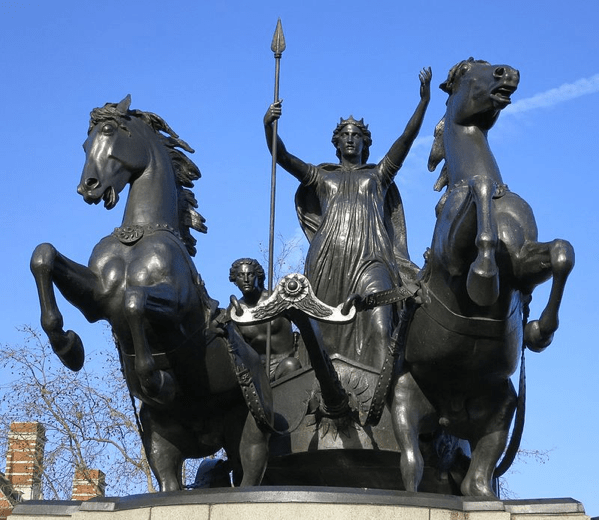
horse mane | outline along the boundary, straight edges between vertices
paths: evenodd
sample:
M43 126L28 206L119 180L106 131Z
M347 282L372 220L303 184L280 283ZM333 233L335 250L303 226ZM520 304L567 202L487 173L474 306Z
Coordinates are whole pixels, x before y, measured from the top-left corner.
M110 119L116 121L123 130L129 131L125 122L133 117L139 118L154 130L167 150L172 164L177 186L179 215L179 234L190 255L194 257L197 252L196 246L197 240L190 234L192 229L206 234L205 218L196 209L198 205L194 194L191 190L194 185L194 181L201 177L201 173L197 165L178 148L180 148L189 153L194 153L193 149L183 140L172 129L162 118L154 113L127 109L125 114L119 108L120 104L108 103L103 107L94 109L90 114L90 125L88 131L88 135L96 124L102 121Z
M434 132L434 139L428 161L428 168L430 172L434 171L440 162L445 159L445 151L443 139L443 135L445 124L445 115L436 126ZM441 173L434 187L435 191L439 191L448 184L448 179L445 165L442 167Z

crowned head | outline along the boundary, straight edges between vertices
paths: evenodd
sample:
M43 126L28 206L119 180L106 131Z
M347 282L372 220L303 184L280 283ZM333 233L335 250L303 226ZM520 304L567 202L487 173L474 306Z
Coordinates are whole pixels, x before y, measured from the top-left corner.
M351 116L347 119L341 118L339 123L333 132L332 142L336 149L336 154L339 159L341 159L341 153L338 145L339 141L339 137L342 131L346 126L351 125L359 129L362 134L363 142L362 156L361 159L363 165L367 162L369 155L369 149L372 142L371 133L368 129L368 125L365 124L363 118L358 121Z

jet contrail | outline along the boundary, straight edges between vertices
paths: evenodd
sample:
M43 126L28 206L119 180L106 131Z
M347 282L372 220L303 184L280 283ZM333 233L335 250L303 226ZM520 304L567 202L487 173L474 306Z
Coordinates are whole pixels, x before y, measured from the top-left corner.
M516 114L535 109L553 106L562 102L577 98L582 96L599 92L599 73L587 78L583 78L578 80L573 83L568 83L533 96L516 102L506 108L503 114Z

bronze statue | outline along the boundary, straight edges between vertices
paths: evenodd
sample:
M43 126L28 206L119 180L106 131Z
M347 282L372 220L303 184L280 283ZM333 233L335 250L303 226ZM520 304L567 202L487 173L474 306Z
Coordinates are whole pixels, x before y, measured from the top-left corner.
M229 278L243 293L226 313L211 299L191 258L197 250L190 230L207 231L190 188L201 175L197 167L181 150L194 152L158 115L129 108L131 98L93 110L85 148L86 160L78 191L87 202L114 208L125 185L131 185L122 225L95 246L87 267L62 256L50 243L37 246L30 262L40 298L42 325L56 354L69 369L80 370L85 354L78 334L64 329L53 286L91 322L106 319L112 326L129 392L142 401L140 420L143 445L162 492L182 489L181 467L185 458L206 457L224 446L229 462L203 465L197 481L227 485L230 470L236 485L260 485L266 468L272 431L270 484L314 483L399 488L399 471L405 489L457 493L493 497L493 479L509 466L518 447L523 425L525 380L523 363L518 396L509 380L525 347L539 353L552 342L566 280L574 264L574 248L562 239L540 244L531 207L504 184L486 137L520 81L518 70L471 59L455 65L441 88L449 94L446 114L436 129L429 170L446 160L435 189L448 188L437 206L437 222L425 265L421 272L409 259L402 202L394 180L418 133L430 98L431 69L420 71L420 101L402 133L379 164L367 164L372 135L362 120L342 119L332 135L340 164L309 165L288 152L274 130L282 112L279 100L270 106L263 120L268 144L276 143L276 161L301 182L295 199L299 220L310 242L305 275L286 275L269 297L264 288L264 271L256 259L242 258L232 264ZM535 286L553 278L548 302L539 319L528 322L528 306ZM291 320L300 328L309 359L302 369L296 359ZM269 320L274 366L262 367ZM515 411L515 431L506 451L508 432ZM473 456L466 462L461 448L468 442Z
M506 187L488 144L487 135L519 84L519 72L508 65L495 65L470 59L455 65L440 88L449 94L445 116L437 127L429 162L431 172L442 159L446 160L435 189L447 188L437 208L437 221L430 249L421 276L420 305L416 309L407 334L404 366L394 390L392 412L401 458L401 474L407 491L417 491L424 465L417 440L425 424L439 424L449 433L470 442L472 453L471 463L461 486L462 495L494 496L491 480L507 468L513 459L523 424L524 384L518 398L509 379L516 369L520 353L525 346L538 353L549 345L558 326L558 312L567 277L574 265L574 252L570 243L559 239L546 243L537 242L537 228L532 210L525 201ZM539 319L528 322L528 305L534 287L551 278L552 282L549 300ZM506 453L507 460L496 470L496 465L506 446L509 427L517 406L517 430Z
M337 305L353 293L364 294L389 290L402 284L401 277L412 278L417 268L409 260L402 203L394 179L419 131L430 97L431 69L424 69L420 74L420 102L402 134L395 142L379 164L367 164L372 135L362 120L358 121L351 117L340 122L334 132L332 141L336 149L340 164L322 164L317 166L306 163L288 152L281 140L277 139L277 163L302 182L295 199L300 222L310 242L305 271L318 299L330 305ZM339 353L349 358L380 369L391 340L394 318L393 306L382 305L361 313L352 324L321 324L323 340L329 354ZM281 101L272 104L265 114L264 121L267 142L270 149L273 141L273 122L281 116Z
M34 251L31 262L40 297L42 326L55 352L69 369L80 370L84 361L83 345L74 331L63 331L63 320L55 299L54 286L92 322L104 319L110 323L117 341L122 365L130 392L143 402L140 414L142 440L150 465L163 492L182 489L181 472L183 459L209 456L224 446L235 474L243 470L242 485L259 485L268 459L268 431L272 424L272 398L269 384L257 353L245 343L233 325L221 328L213 326L217 303L210 298L190 256L195 254L195 242L189 228L205 232L204 220L194 209L197 205L190 188L200 175L198 167L177 148L194 152L160 117L152 113L129 109L130 99L128 95L123 101L93 110L87 139L84 145L86 160L78 190L88 204L102 202L110 210L117 204L119 193L129 183L130 189L122 225L95 246L87 267L62 256L51 244L41 244Z
M299 360L295 357L296 351L296 335L293 331L291 321L283 315L270 321L271 351L270 365L268 369L271 379L278 379L301 367ZM264 269L257 260L249 258L242 258L234 261L230 269L229 280L237 286L244 296L238 302L250 308L254 307L268 298L268 292L264 288L265 276ZM266 360L267 323L257 323L255 324L238 324L239 329L246 342L259 353L264 364Z

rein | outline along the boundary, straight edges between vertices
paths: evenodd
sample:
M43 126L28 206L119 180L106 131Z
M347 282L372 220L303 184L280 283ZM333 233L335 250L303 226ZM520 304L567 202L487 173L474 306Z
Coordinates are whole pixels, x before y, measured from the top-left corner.
M520 446L525 422L526 400L525 354L526 348L525 343L523 338L522 344L521 361L519 382L517 406L513 429L508 446L505 451L503 458L494 471L494 478L499 478L509 469L514 461ZM525 303L523 311L523 332L527 324L530 310L528 303Z

